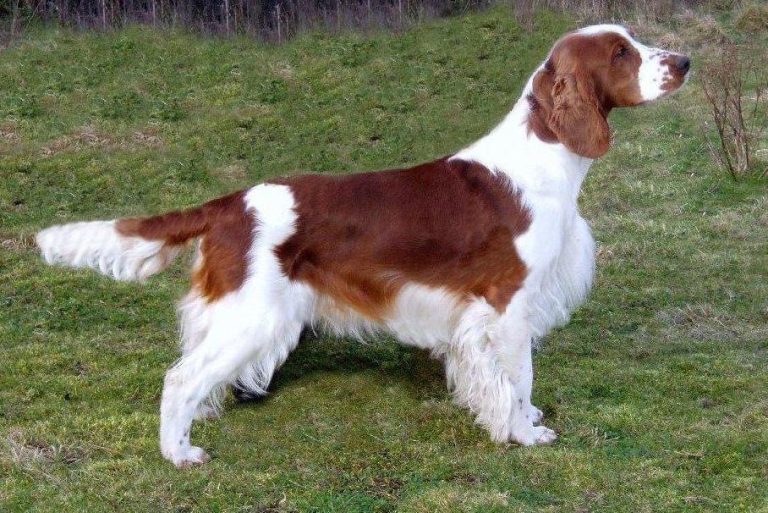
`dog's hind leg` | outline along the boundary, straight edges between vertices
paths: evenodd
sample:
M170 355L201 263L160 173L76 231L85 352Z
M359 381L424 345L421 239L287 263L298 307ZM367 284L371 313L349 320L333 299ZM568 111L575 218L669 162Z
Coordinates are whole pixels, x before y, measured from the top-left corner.
M281 366L298 343L300 335L289 343L275 344L267 351L261 354L255 359L251 361L241 369L232 387L235 394L240 401L248 401L266 395L268 387L276 370Z
M238 293L224 298L212 306L212 321L204 339L181 358L166 374L161 404L160 446L163 456L179 467L205 463L209 458L203 450L190 444L190 434L192 422L199 405L210 397L212 392L233 382L251 362L271 358L275 353L286 355L297 343L305 320L296 315L296 309L286 308L282 300L270 307L260 302L245 301Z
M180 329L182 358L190 354L204 341L211 326L214 307L205 299L197 288L193 287L183 299L178 303L178 313ZM194 416L195 420L205 420L218 418L220 411L219 405L221 404L225 390L225 386L219 386L214 388L207 398L200 402Z

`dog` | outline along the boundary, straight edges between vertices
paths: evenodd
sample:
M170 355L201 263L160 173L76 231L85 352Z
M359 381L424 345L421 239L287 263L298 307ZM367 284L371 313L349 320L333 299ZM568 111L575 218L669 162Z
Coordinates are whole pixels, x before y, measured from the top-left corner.
M498 126L475 143L450 156L410 168L338 176L306 175L275 179L186 210L150 217L64 224L41 230L35 239L46 262L95 269L118 280L143 280L167 267L190 240L198 240L190 292L179 302L182 356L166 373L161 402L160 443L162 455L180 468L209 461L206 451L189 443L193 420L217 416L227 385L235 383L250 394L264 394L275 370L286 360L305 326L360 338L383 329L407 344L426 349L444 362L448 385L457 403L468 408L496 442L512 441L525 446L553 443L557 434L541 424L542 412L532 404L532 343L568 320L570 312L585 299L594 277L595 241L576 204L581 184L592 162L609 151L612 135L606 118L613 108L642 105L677 91L687 81L690 65L688 57L640 44L628 28L618 25L595 25L563 35L525 85L521 98Z

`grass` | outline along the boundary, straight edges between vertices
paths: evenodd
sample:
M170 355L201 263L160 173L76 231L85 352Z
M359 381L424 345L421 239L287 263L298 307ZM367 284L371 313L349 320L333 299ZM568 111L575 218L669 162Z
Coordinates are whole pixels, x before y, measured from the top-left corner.
M704 113L697 83L658 106L614 112L615 148L590 171L580 202L600 244L595 292L567 326L550 335L536 355L535 401L562 438L553 446L533 449L496 445L448 398L441 367L424 354L383 339L368 343L309 336L284 367L265 401L239 405L230 400L220 422L198 424L193 437L215 457L208 466L183 472L161 459L157 445L158 407L163 373L177 356L174 302L186 289L186 261L143 286L113 282L92 273L44 267L29 240L34 231L51 223L149 213L188 206L275 175L300 171L347 172L414 163L452 152L485 133L514 103L526 78L570 20L542 14L533 33L522 32L503 9L435 22L398 35L306 35L281 47L261 46L245 39L218 40L135 27L103 35L40 28L0 54L0 473L0 511L454 512L554 511L768 511L768 204L765 181L732 182L713 166L698 125Z

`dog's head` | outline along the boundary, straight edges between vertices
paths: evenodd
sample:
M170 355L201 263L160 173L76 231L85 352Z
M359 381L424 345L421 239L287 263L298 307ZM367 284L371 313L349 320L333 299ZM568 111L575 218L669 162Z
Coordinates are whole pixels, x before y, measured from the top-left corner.
M690 61L688 57L660 49L647 47L635 40L632 32L621 25L596 25L567 34L554 45L546 61L533 77L532 90L528 96L531 112L529 126L539 138L548 142L560 142L576 154L591 158L601 157L609 149L611 136L606 117L612 108L640 105L665 96L677 90L685 83L690 67Z

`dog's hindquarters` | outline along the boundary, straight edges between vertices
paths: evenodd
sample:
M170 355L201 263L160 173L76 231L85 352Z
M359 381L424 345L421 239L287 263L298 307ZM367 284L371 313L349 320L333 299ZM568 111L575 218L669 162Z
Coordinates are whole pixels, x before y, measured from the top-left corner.
M235 216L223 216L202 239L193 274L193 288L180 305L183 356L166 374L161 404L160 444L163 455L179 467L206 462L205 451L190 444L190 432L193 419L216 414L225 386L237 382L254 393L264 393L274 372L284 361L297 344L302 330L310 321L314 307L314 294L308 285L290 280L284 273L274 249L295 232L296 216L293 197L288 186L263 184L249 190L241 196L244 216L238 220L239 226L249 226L247 247L239 237L232 238ZM220 294L224 285L230 286L235 277L242 278L236 287ZM233 269L235 261L243 262L243 270Z
M295 232L294 198L288 186L264 184L207 203L188 210L145 218L75 223L51 227L40 232L36 240L47 263L92 268L119 280L143 280L167 267L189 240L199 239L196 262L192 270L192 288L179 305L183 356L166 374L161 406L161 449L164 456L178 466L203 462L208 458L201 449L191 446L189 439L193 418L215 414L226 385L237 381L255 393L264 393L274 372L297 344L302 330L312 317L314 294L308 286L290 280L284 275L274 249Z

